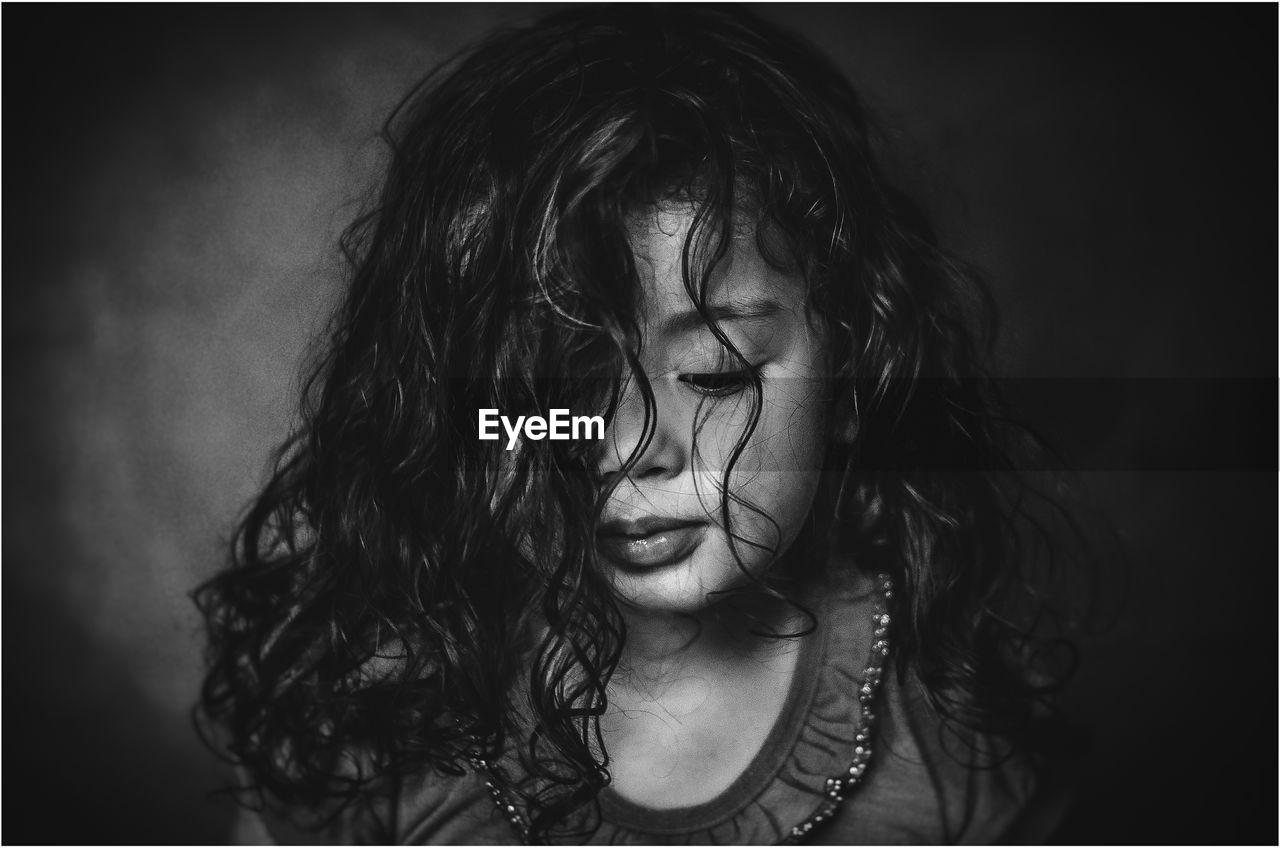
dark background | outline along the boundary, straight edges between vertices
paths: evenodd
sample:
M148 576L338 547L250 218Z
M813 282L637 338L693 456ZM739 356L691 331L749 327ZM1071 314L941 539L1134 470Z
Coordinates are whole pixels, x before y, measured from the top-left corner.
M8 7L4 8L3 431L4 842L219 842L225 837L229 808L205 797L221 778L188 722L200 679L198 623L186 593L222 564L224 539L291 418L299 357L342 283L335 238L358 208L381 160L376 128L407 87L443 57L498 24L535 19L543 7ZM1115 623L1083 640L1084 663L1069 705L1095 732L1063 839L1091 842L1276 842L1276 293L1276 6L1097 6L1063 7L762 7L762 14L798 28L840 61L879 112L897 151L897 172L933 210L947 245L983 268L1005 313L998 372L1036 387L1027 414L1060 441L1127 548L1129 596Z

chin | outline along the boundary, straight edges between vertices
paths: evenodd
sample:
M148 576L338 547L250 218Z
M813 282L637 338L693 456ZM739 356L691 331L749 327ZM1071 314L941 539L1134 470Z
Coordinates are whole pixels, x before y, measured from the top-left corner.
M725 544L722 551L699 550L683 562L651 569L620 567L613 567L612 581L615 594L624 607L643 613L695 614L713 606L725 598L725 594L748 583L749 579L733 559Z

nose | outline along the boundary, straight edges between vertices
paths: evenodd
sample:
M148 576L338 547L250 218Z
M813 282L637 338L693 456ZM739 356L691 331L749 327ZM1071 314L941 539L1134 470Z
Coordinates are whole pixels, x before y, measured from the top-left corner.
M688 462L688 451L680 436L682 426L675 404L659 381L651 384L653 402L646 415L645 399L638 381L633 377L628 380L615 415L606 429L597 457L597 472L602 484L611 484L635 454L635 461L626 474L633 479L660 480L674 478L683 472Z

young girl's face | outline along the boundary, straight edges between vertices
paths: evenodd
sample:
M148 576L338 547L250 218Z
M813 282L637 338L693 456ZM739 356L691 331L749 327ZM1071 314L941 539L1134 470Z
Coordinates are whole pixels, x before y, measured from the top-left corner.
M650 611L694 612L715 602L717 595L763 573L795 540L813 505L824 450L826 354L819 322L808 311L802 277L776 270L759 255L754 227L740 227L709 283L705 304L725 335L759 375L763 386L759 418L739 457L733 454L750 426L754 396L750 374L724 347L696 310L682 282L681 253L695 210L670 205L635 219L631 242L643 287L638 318L642 335L640 361L654 393L653 438L612 495L603 514L598 547L618 597L629 607ZM632 379L604 439L598 467L603 482L611 481L644 438L645 410L641 392ZM725 472L729 465L729 522L721 514Z

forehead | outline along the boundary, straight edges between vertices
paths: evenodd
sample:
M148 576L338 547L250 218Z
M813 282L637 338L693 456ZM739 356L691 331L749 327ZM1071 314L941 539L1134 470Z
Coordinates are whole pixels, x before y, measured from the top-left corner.
M684 280L684 252L697 210L692 204L666 204L633 217L629 234L642 287L637 304L644 325L649 329L674 334L702 329L706 326L695 309ZM759 253L756 225L738 216L724 256L716 264L706 283L705 303L711 315L716 318L735 317L763 320L774 314L795 314L804 312L805 286L800 274L776 269ZM703 264L714 251L714 236L700 234L689 247L689 275L696 288Z

